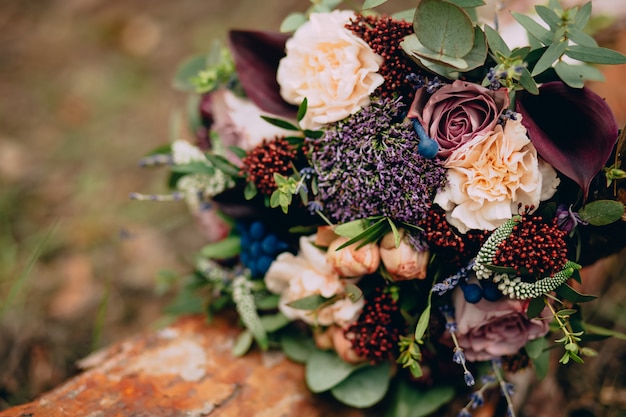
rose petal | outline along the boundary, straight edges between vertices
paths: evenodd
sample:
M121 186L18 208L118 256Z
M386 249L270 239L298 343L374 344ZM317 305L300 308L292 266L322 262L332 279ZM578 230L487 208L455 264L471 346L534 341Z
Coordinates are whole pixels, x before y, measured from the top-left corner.
M540 156L553 166L557 170L577 183L582 189L586 199L592 179L604 166L611 153L618 136L618 126L612 111L604 100L588 88L574 89L559 81L543 84L539 91L539 95L519 94L516 101L516 110L523 115L522 124L527 128L529 136Z
M229 32L229 44L241 85L248 97L260 108L266 112L285 117L294 118L298 109L283 100L279 92L279 86L276 80L276 73L280 59L285 56L284 47L289 35L274 32L258 31L244 31L234 30Z

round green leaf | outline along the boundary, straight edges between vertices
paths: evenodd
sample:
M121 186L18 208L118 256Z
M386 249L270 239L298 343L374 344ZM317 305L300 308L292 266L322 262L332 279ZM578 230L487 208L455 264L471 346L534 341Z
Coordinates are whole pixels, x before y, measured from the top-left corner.
M624 214L624 205L620 202L612 200L597 200L586 205L580 209L578 213L582 220L585 221L594 226L602 226L610 224L620 219Z
M469 53L474 43L474 27L471 19L463 9L451 3L439 0L422 0L417 8L413 23L415 33L421 44L430 50L449 57L460 58Z
M305 379L310 390L315 393L326 391L332 388L347 378L353 372L360 367L346 362L340 358L333 351L323 351L317 350L312 353L307 361L305 371Z
M280 341L282 349L286 356L291 360L298 363L306 363L311 354L316 351L315 343L311 337L300 333L292 332L283 332L280 337Z
M395 385L393 390L394 394L392 410L390 414L396 417L424 417L429 416L445 404L453 399L455 392L451 386L443 386L430 389L426 389L411 384L405 380L401 380Z
M379 365L364 367L353 373L347 378L336 386L332 388L331 392L335 398L343 403L353 407L360 408L370 407L381 401L387 392L389 386L391 363L386 362Z

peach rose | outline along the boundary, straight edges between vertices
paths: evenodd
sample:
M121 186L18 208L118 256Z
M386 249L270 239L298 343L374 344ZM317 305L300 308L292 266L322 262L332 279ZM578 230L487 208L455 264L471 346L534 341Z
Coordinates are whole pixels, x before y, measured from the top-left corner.
M400 245L396 247L393 233L389 233L382 238L380 245L380 257L387 271L395 281L418 279L425 279L430 256L429 250L421 251L416 250L408 241L403 230L398 230L401 234Z
M544 190L544 177L553 185L556 174L553 169L544 165L540 171L536 150L526 135L526 130L521 123L521 115L516 120L508 120L504 128L498 124L493 132L478 136L456 150L451 154L445 165L447 170L447 186L436 195L434 202L442 207L446 212L448 222L464 233L471 229L493 230L509 219L518 211L518 204L537 206L542 199L550 198L556 188Z
M545 336L549 330L549 322L546 318L551 316L548 308L544 309L539 318L529 320L526 314L527 302L505 298L495 302L482 300L474 304L465 301L462 291L458 287L453 294L453 301L457 326L456 332L459 344L463 348L465 356L468 361L484 361L498 358L502 356L515 354L530 340Z
M296 300L316 294L326 298L331 298L336 295L344 294L346 281L341 279L332 266L327 260L325 252L314 246L315 236L300 238L300 251L297 256L287 252L280 254L270 266L264 278L268 290L280 295L279 310L291 320L299 319L311 324L317 324L326 326L336 324L343 327L348 325L358 318L364 304L363 298L355 302L345 298L315 311L291 308L288 304Z
M307 114L300 124L305 128L316 129L325 124L344 119L370 103L369 95L385 80L377 72L383 61L382 57L373 52L367 43L344 27L355 14L351 11L335 11L328 13L311 13L309 21L300 27L286 43L286 56L280 61L277 73L277 81L280 86L280 94L287 102L298 105L306 98L308 102Z
M332 241L327 250L327 258L329 262L340 276L348 278L353 277L358 277L375 272L380 264L380 255L378 246L372 243L363 246L357 249L358 244L354 244L338 250L336 249L345 243L350 239L343 237L338 237Z

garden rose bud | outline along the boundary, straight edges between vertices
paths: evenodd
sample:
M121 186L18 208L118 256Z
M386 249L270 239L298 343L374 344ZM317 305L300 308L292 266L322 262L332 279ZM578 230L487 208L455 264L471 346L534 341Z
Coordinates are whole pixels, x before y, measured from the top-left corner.
M346 336L346 334L342 328L336 326L332 326L329 330L332 340L334 348L339 357L343 359L346 362L353 364L357 364L365 361L366 358L358 355L354 350L351 342Z
M344 237L339 237L329 244L327 254L327 258L329 262L340 276L345 278L352 277L358 277L375 272L380 264L380 255L378 246L372 243L365 245L357 250L358 243L338 250L336 250L350 239Z
M396 248L394 234L391 232L384 236L380 244L380 254L381 260L387 271L395 281L399 281L415 279L425 279L430 255L429 250L421 251L416 250L408 241L405 236L404 230L400 230L400 245Z

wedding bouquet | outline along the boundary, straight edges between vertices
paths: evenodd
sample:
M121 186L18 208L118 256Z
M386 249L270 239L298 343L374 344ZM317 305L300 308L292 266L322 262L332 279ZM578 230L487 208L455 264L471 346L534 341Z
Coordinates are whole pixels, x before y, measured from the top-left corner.
M626 178L623 157L625 146L614 117L604 100L584 85L586 80L599 80L603 76L594 64L625 64L625 56L600 46L584 31L591 15L591 3L564 10L556 0L535 8L539 19L514 13L515 20L528 32L528 46L510 48L495 27L480 22L477 12L482 0L420 0L415 9L388 16L375 12L387 0L365 0L361 11L335 10L340 0L319 0L305 12L288 15L279 32L232 30L227 47L217 44L207 56L192 57L181 66L174 85L190 92L189 123L193 138L175 140L141 160L146 165L167 162L170 170L171 197L134 195L138 198L185 198L211 242L197 252L194 275L187 286L202 295L207 314L231 307L237 311L243 330L233 349L240 356L255 345L260 349L282 349L290 359L306 364L306 383L313 393L328 392L339 401L354 407L382 407L391 416L423 416L434 412L458 395L468 395L467 405L455 411L468 417L492 388L502 393L513 416L512 387L506 380L508 373L532 366L539 375L547 372L549 352L559 350L560 363L581 362L595 352L586 342L608 334L586 324L579 305L597 298L580 290L581 268L626 246L625 192L619 181Z

